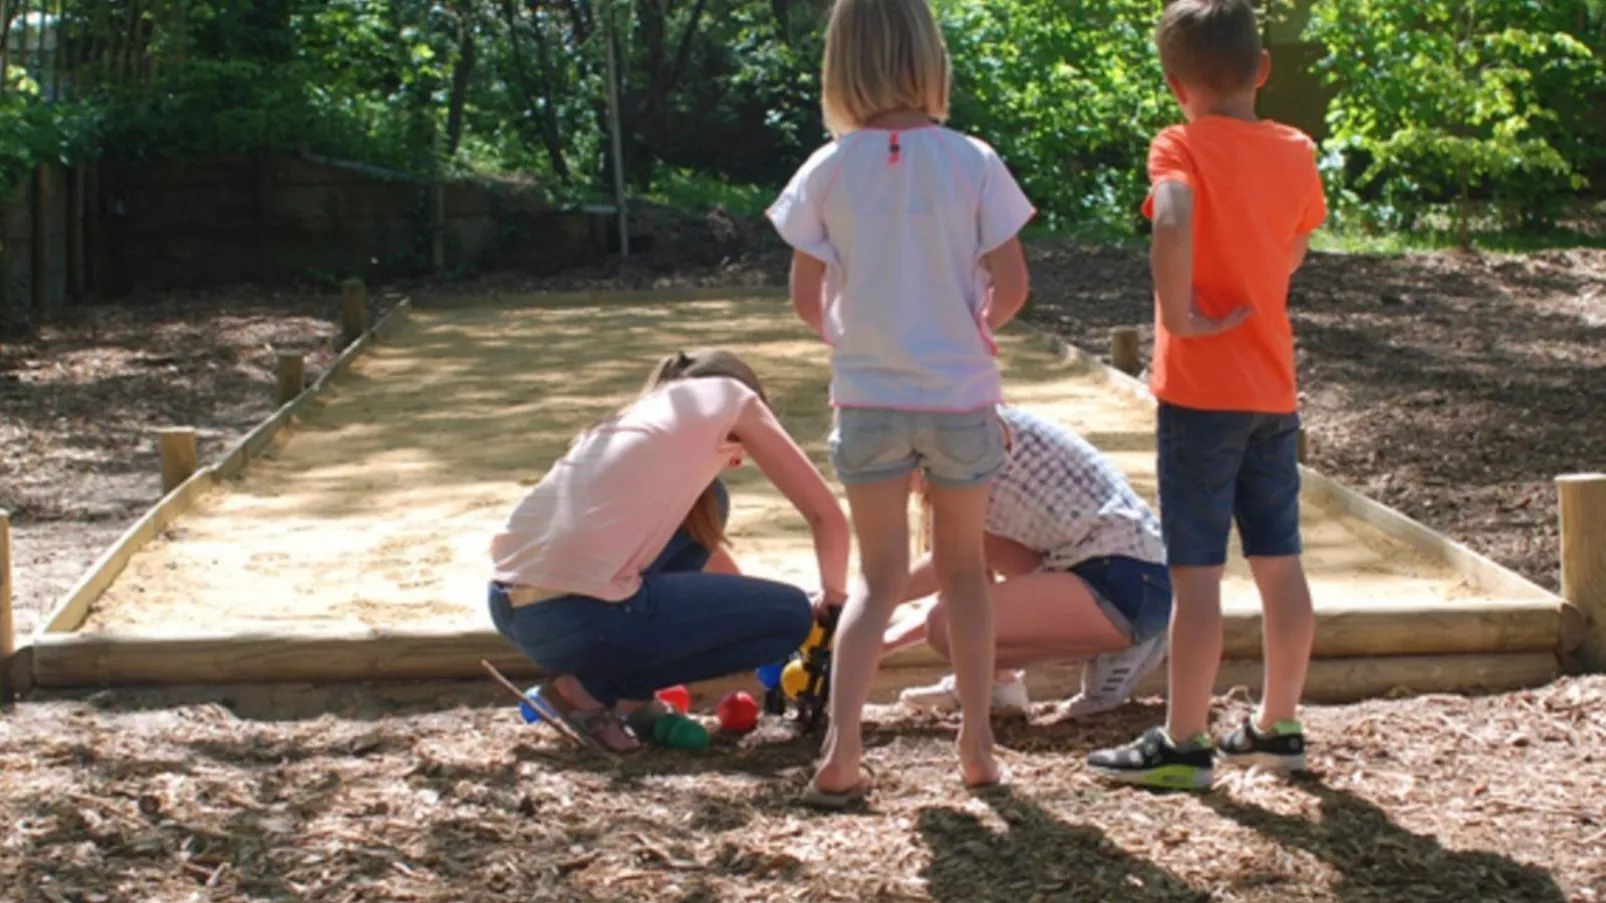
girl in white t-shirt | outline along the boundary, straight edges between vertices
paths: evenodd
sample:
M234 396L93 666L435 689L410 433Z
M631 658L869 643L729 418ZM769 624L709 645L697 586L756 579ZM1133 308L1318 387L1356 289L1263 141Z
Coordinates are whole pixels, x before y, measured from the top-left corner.
M950 640L963 715L958 744L964 784L976 789L1002 781L988 716L993 669L993 626L983 542L989 483L1005 463L1004 432L993 409L1003 398L993 332L1017 313L1027 296L1027 266L1016 234L1035 211L990 146L940 125L947 118L950 72L946 48L926 0L836 0L828 25L822 75L822 108L834 140L809 157L768 213L779 234L795 249L791 278L792 301L800 317L832 345L832 401L837 410L830 446L832 464L847 493L860 552L862 577L850 594L835 635L826 754L804 797L811 804L838 808L863 795L861 715L879 659L882 634L909 578L908 497L916 468L932 491L934 569L949 610Z

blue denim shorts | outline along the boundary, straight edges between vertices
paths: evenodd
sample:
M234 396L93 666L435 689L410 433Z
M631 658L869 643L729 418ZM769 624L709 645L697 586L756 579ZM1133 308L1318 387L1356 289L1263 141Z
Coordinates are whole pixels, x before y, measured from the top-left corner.
M911 475L918 466L929 483L942 488L963 489L989 484L1002 469L1007 458L1004 426L994 409L990 407L974 411L954 413L873 408L839 408L830 440L830 459L837 476L843 484L868 484Z
M1299 496L1301 483L1297 459L1298 414L1272 414L1197 410L1161 403L1157 412L1157 463L1162 530L1169 565L1204 567L1225 565L1230 529L1236 521L1245 558L1298 555L1301 551Z
M1103 556L1082 561L1070 568L1070 572L1081 578L1088 586L1097 604L1106 617L1136 645L1168 630L1172 611L1173 593L1167 565L1121 556Z

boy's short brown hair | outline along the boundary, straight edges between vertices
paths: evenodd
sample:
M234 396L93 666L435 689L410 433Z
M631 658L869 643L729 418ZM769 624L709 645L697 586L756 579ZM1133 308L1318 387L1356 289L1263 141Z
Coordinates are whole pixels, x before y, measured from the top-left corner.
M1260 68L1262 46L1254 9L1249 0L1168 0L1155 38L1166 74L1185 84L1198 85L1222 93L1240 90L1254 83Z

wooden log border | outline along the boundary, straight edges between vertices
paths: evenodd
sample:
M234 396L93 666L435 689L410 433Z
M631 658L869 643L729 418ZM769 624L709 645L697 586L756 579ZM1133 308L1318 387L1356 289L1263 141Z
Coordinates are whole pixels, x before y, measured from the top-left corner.
M253 459L271 446L279 432L319 401L332 382L346 372L358 356L378 340L392 333L408 316L411 305L406 298L393 307L379 323L340 353L315 383L252 430L214 464L201 469L155 504L105 551L47 615L31 640L35 645L46 635L77 630L87 617L91 606L126 567L129 560L217 483L237 477Z
M1430 558L1444 563L1453 573L1483 590L1496 595L1544 599L1557 606L1565 604L1560 597L1460 543L1326 475L1301 463L1300 470L1304 492L1316 500L1372 526ZM1105 363L1092 354L1056 336L1042 333L1051 348L1083 369L1103 378L1115 390L1151 406L1156 403L1146 383Z
M411 302L405 299L397 304L371 329L345 348L312 385L261 423L226 452L215 466L220 479L233 479L245 470L251 460L271 448L280 431L304 415L310 407L322 401L330 384L345 373L356 359L372 345L394 333L410 314Z
M480 673L479 661L486 658L508 673L530 674L530 665L498 634L491 629L327 627L298 630L221 633L189 631L146 631L132 634L59 632L35 638L34 678L38 686L87 686L162 683L234 683L476 678ZM1316 660L1374 660L1402 657L1549 655L1553 660L1567 630L1560 608L1544 600L1519 599L1498 602L1432 603L1397 609L1362 606L1326 607L1317 611ZM1236 611L1224 615L1224 659L1252 663L1261 659L1260 613ZM936 674L949 666L928 646L917 646L887 657L882 669Z
M422 679L483 679L479 661L488 660L514 679L542 677L532 664L492 631L391 631L353 630L310 633L212 635L119 635L60 633L39 637L31 649L34 683L40 688L80 688L138 685L234 685L254 683L327 683ZM1312 702L1348 702L1382 696L1448 692L1495 692L1541 686L1560 674L1557 656L1549 651L1462 654L1365 656L1313 660L1305 697ZM917 658L885 664L877 673L874 699L892 702L901 689L937 679L949 666ZM1080 662L1030 669L1027 682L1037 698L1059 698L1074 692L1080 685ZM1262 665L1251 659L1224 660L1215 691L1260 688ZM693 686L694 693L705 705L732 689L754 689L755 675L743 673ZM1148 696L1164 694L1163 668L1139 685L1138 694Z

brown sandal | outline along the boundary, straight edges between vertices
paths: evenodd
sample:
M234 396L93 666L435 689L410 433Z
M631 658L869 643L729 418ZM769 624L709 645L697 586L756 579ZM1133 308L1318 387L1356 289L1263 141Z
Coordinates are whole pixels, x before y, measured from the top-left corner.
M631 737L613 710L604 708L582 711L572 706L551 683L540 685L526 695L531 704L545 718L551 721L563 731L590 749L614 755L639 748L639 742L620 748L611 747L601 739L601 734L612 726L627 738Z

